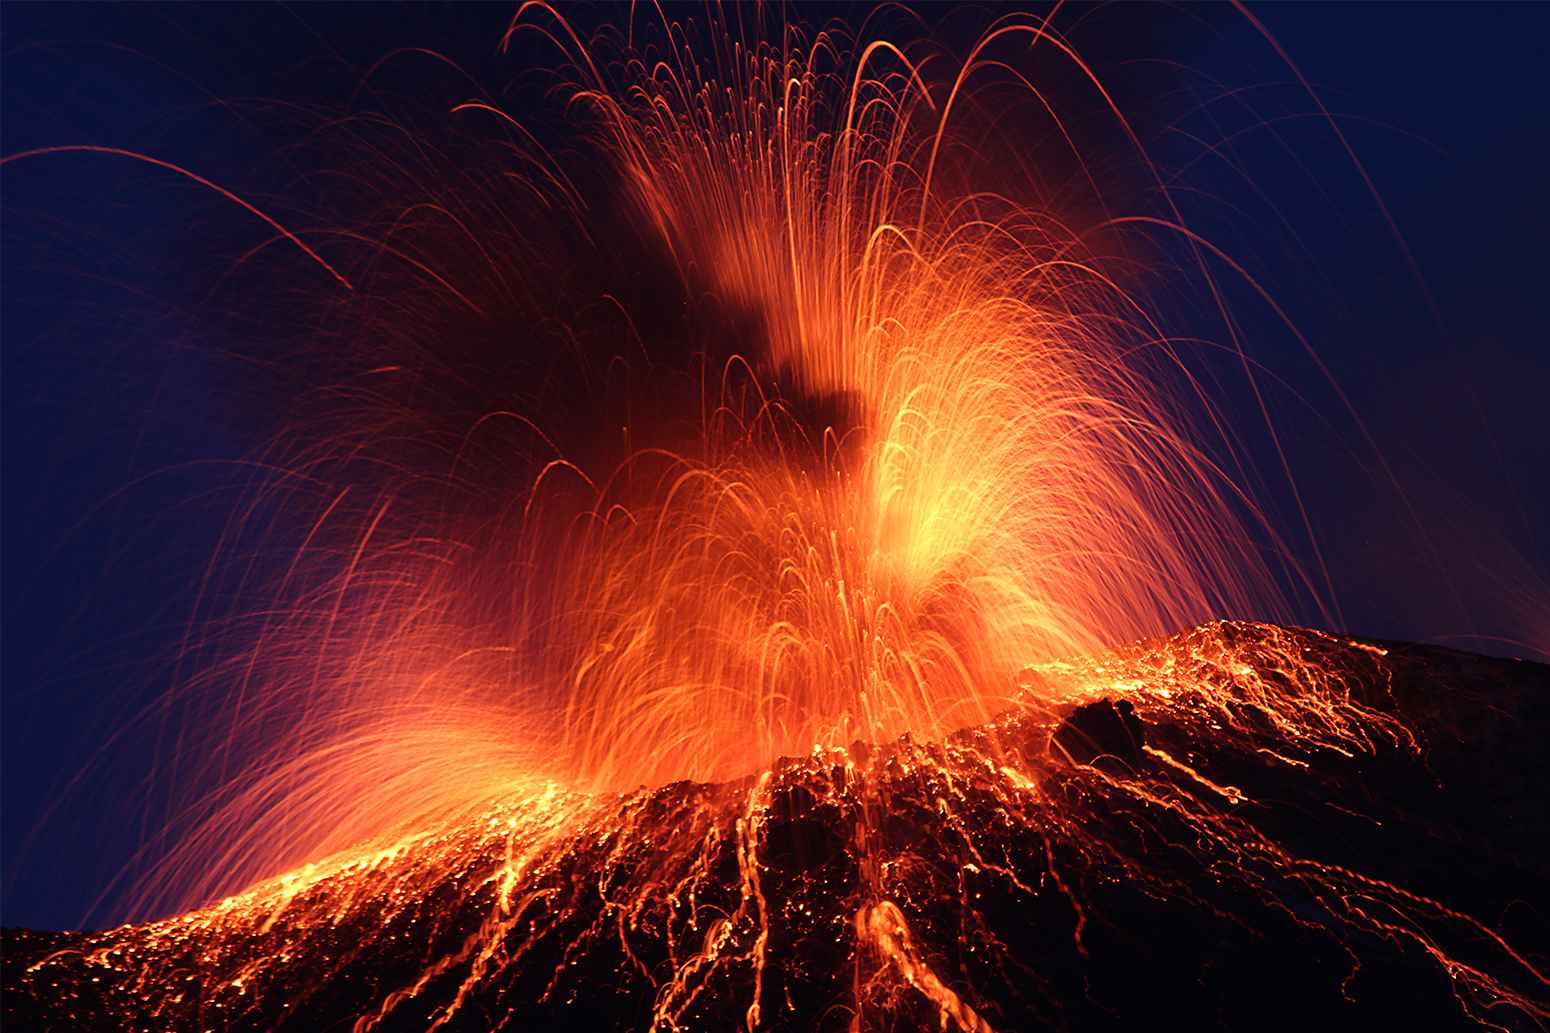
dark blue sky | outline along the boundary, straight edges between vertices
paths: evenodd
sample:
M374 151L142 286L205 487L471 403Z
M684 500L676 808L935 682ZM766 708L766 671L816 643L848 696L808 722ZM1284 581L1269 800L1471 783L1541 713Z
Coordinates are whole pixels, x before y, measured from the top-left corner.
M1126 55L1178 62L1193 92L1159 105L1183 133L1158 139L1160 163L1189 166L1188 185L1202 196L1192 225L1254 270L1332 371L1357 420L1302 349L1246 290L1236 299L1243 336L1270 379L1284 382L1276 419L1333 584L1332 615L1303 618L1378 637L1439 640L1481 651L1550 659L1550 611L1542 549L1550 524L1550 69L1540 52L1550 35L1550 4L1277 4L1253 7L1332 114L1345 143L1264 38L1232 7L1107 8L1073 34L1132 91L1181 80L1162 66L1124 66ZM4 924L57 929L113 916L125 872L168 822L186 713L162 713L169 690L199 670L197 622L222 610L199 593L236 508L262 505L233 471L256 444L260 424L228 349L189 318L188 212L209 210L209 190L108 155L31 157L4 168L3 800ZM76 144L126 148L194 169L215 182L237 186L273 145L224 101L279 96L345 62L360 69L396 46L441 50L498 91L504 67L491 52L513 9L506 6L34 5L6 5L0 154ZM1249 466L1270 462L1270 444L1230 397ZM1267 502L1288 520L1296 501L1267 477ZM273 578L263 555L228 587ZM1348 144L1382 202L1380 209L1343 148ZM1231 104L1208 84L1250 88ZM1207 153L1196 141L1231 142Z

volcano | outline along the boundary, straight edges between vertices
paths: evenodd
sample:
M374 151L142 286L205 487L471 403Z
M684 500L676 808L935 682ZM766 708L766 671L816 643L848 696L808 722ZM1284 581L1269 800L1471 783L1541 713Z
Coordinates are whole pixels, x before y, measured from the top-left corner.
M178 918L98 932L4 932L4 1017L7 1030L778 1030L1475 1029L1550 1028L1550 871L1550 666L1427 646L1225 621L1021 672L1017 704L990 722L946 737L821 749L724 784L679 783L622 794L577 794L546 784L468 812L427 816L380 839Z

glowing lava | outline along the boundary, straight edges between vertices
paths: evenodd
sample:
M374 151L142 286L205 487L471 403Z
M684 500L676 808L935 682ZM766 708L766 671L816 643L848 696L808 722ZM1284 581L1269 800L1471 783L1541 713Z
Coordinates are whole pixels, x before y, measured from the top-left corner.
M547 33L570 69L555 92L575 129L567 150L542 147L543 119L481 100L452 105L449 117L498 127L481 165L453 172L409 124L389 169L295 257L333 272L317 342L346 337L340 375L294 404L265 459L317 499L276 616L264 615L240 656L207 677L234 676L233 741L282 732L207 804L208 818L168 867L198 895L307 862L224 901L159 923L60 940L7 983L41 1022L77 1009L105 1028L708 1028L995 1029L1196 1015L1214 987L1241 1019L1253 998L1211 974L1285 962L1326 1015L1365 964L1403 966L1452 1020L1543 1025L1544 966L1478 917L1500 894L1421 890L1404 864L1351 857L1317 832L1352 820L1423 827L1361 786L1421 780L1427 716L1383 687L1398 668L1380 645L1255 625L1221 624L1105 654L1100 649L1233 613L1278 613L1264 554L1280 544L1215 460L1231 448L1163 385L1189 376L1110 245L1125 216L1074 220L1072 199L1036 189L980 152L997 120L967 103L1013 45L1087 68L1039 19L1003 18L945 79L924 52L818 38L717 38L699 50L672 24L650 42L580 39L543 5L524 5L511 31ZM1077 704L1126 701L1144 732L1117 753L1047 748ZM1105 979L1145 954L1147 1005ZM1495 876L1531 895L1542 873L1492 855ZM1120 113L1104 111L1143 179L1155 173Z
M1509 783L1542 774L1550 676L1542 665L1255 625L1221 624L1027 671L1025 695L994 722L936 741L819 751L737 782L585 796L542 787L298 871L182 918L100 934L37 934L7 943L7 1020L55 1028L66 1014L95 1029L649 1029L950 1029L1172 1027L1212 1015L1228 1029L1257 1028L1270 1016L1327 1028L1365 1028L1384 1019L1431 1029L1545 1029L1544 925L1523 921L1548 884L1534 853L1550 835L1542 816L1507 817L1492 802ZM1129 764L1109 754L1075 766L1047 745L1075 704L1102 696L1131 703L1143 724L1142 753ZM1508 939L1488 917L1520 910Z
M1097 158L996 56L1033 48L1106 97L1070 48L1036 19L1005 18L944 78L938 47L856 46L787 26L767 39L692 23L642 28L638 44L603 32L587 43L543 5L526 5L507 34L557 49L548 106L529 111L491 97L424 114L336 118L308 138L319 154L380 171L331 196L339 212L302 241L289 227L237 267L252 282L308 283L326 263L326 288L265 307L257 290L233 300L239 332L271 341L267 368L317 380L276 418L273 442L257 459L302 530L272 604L211 630L212 662L188 690L232 700L210 729L208 794L187 810L192 831L160 867L166 893L192 902L348 847L397 824L469 807L539 780L584 792L749 776L781 757L912 733L932 740L990 719L1014 699L1019 668L1231 613L1285 619L1263 558L1283 550L1245 493L1217 467L1232 442L1197 435L1182 413L1212 414L1206 397L1174 397L1191 375L1138 293L1140 257L1118 245L1119 216L1065 218L1094 187L1086 174L1054 190L996 158L979 91L1008 86L1079 165ZM1157 177L1119 112L1104 110L1142 180ZM271 534L236 522L232 542Z

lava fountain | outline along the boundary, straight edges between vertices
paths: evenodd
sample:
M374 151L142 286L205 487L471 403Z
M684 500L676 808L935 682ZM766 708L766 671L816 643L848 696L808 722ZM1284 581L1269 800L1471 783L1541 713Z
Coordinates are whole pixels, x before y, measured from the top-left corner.
M503 785L538 779L585 791L742 777L784 756L911 733L935 739L1006 709L1022 667L1234 613L1278 613L1263 553L1277 542L1158 385L1187 376L1116 261L1086 241L1113 243L1113 219L1080 230L1063 222L1056 198L1005 197L1006 177L965 139L982 131L968 101L997 47L1065 50L1038 22L1015 19L993 30L934 91L905 52L886 43L848 49L828 34L800 46L794 28L744 40L711 25L692 43L666 31L657 60L606 33L584 45L566 21L540 6L523 9L506 38L540 34L572 77L548 88L584 161L535 140L546 128L481 100L449 105L453 126L393 142L346 122L345 155L384 170L378 180L353 180L337 204L355 220L324 235L340 252L282 237L267 246L286 275L324 274L309 356L296 343L266 361L350 378L301 394L262 459L318 496L279 619L265 618L242 656L242 705L225 718L237 739L283 727L247 770L218 785L205 822L170 863L201 871L194 897L340 849L421 813L482 802Z
M1425 769L1430 696L1397 690L1390 646L1238 623L1161 637L1230 614L1288 621L1291 597L1318 583L1230 469L1234 442L1145 286L1168 260L1143 229L1205 252L1131 123L1049 19L1006 16L950 64L939 46L862 43L772 20L640 20L590 34L543 3L520 8L500 47L552 53L544 88L428 106L379 89L370 114L324 119L283 161L308 179L309 226L294 182L258 204L196 176L274 230L211 284L229 334L247 333L263 377L295 380L244 491L283 496L299 544L261 614L219 628L225 657L189 680L225 700L211 737L239 760L194 807L157 877L202 910L57 946L7 982L49 1005L42 979L105 1024L238 1028L278 1024L278 988L343 946L372 989L340 997L337 971L303 978L291 1024L439 1029L584 1021L655 1029L926 1024L975 1032L1033 1020L1093 1026L1064 978L1023 961L989 903L1057 929L1070 966L1117 947L1089 925L1157 927L1185 900L1253 939L1262 929L1316 958L1371 956L1427 972L1458 1019L1543 1025L1544 966L1446 893L1422 894L1378 862L1364 869L1266 802L1294 790L1375 824L1393 817L1331 772L1405 780ZM1030 72L1055 64L1094 98L1103 133L1064 117ZM195 174L129 150L59 146L6 158L42 162L85 152ZM1036 136L1071 175L1040 180L1016 149ZM1120 150L1137 204L1095 178ZM565 974L577 966L614 995L603 1005ZM1543 881L1495 861L1524 894ZM107 973L96 999L75 972ZM257 315L283 296L297 318Z

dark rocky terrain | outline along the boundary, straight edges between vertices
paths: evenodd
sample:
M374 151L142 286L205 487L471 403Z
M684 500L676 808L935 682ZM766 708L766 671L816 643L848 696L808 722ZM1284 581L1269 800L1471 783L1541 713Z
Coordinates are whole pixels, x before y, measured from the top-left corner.
M297 874L181 919L105 932L4 931L5 1030L731 1030L1200 1030L1547 1029L1550 1021L1550 666L1422 646L1244 624L1218 624L1025 673L1025 706L938 744L905 740L784 760L766 775L721 785L680 784L607 799L541 792Z

